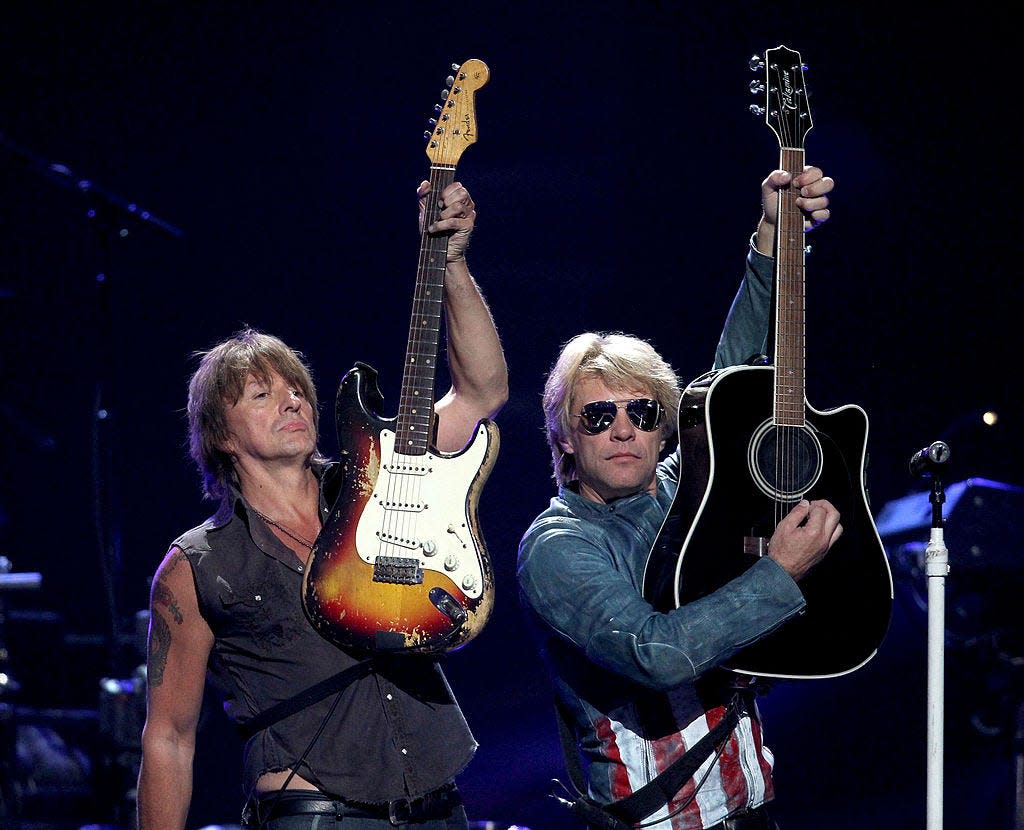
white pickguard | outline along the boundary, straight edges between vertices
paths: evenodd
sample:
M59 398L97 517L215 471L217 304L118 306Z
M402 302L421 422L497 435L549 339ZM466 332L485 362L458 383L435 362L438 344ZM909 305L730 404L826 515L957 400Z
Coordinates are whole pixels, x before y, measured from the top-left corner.
M423 569L443 573L457 585L468 598L478 599L484 591L484 581L480 554L471 530L468 509L468 496L488 450L489 437L486 428L480 425L470 446L458 455L440 456L429 453L417 456L395 453L395 432L383 429L380 434L380 469L373 492L360 517L356 532L356 548L360 558L372 566L380 556L418 561Z

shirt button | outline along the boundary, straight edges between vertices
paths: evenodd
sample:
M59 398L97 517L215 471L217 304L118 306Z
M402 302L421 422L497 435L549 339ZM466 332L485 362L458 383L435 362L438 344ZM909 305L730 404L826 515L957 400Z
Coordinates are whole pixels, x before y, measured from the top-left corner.
M407 755L408 754L408 750L405 748L404 747L401 751L401 752L403 755Z
M392 694L388 693L386 696L387 700L392 700L393 698Z
M300 572L302 572L304 567L302 564L297 565L299 573Z

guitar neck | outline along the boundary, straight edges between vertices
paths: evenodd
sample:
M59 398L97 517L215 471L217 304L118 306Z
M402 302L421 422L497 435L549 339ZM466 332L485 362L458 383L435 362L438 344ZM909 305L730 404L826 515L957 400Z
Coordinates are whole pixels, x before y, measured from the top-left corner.
M805 250L803 239L803 215L796 203L799 190L789 187L779 191L779 202L777 234L776 269L775 418L776 425L801 426L805 423ZM804 150L784 147L781 151L780 168L796 175L804 169Z
M423 455L428 451L433 432L436 365L439 347L448 236L444 234L429 234L424 230L421 234L421 242L396 429L396 451L408 455ZM431 190L424 218L424 229L436 221L440 213L438 198L445 188L454 181L455 166L432 165L430 169Z

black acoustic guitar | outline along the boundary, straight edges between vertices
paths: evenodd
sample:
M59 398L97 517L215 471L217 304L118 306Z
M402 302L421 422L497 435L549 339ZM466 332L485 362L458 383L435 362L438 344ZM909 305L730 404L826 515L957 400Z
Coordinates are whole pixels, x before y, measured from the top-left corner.
M766 550L776 525L800 499L828 499L839 509L844 532L822 561L799 583L807 602L805 613L734 655L724 667L736 672L767 677L811 679L842 675L858 669L874 656L888 628L893 592L888 561L870 511L865 486L868 420L863 409L853 404L822 412L808 405L805 394L805 252L802 215L792 189L780 190L776 249L774 365L731 367L696 379L683 393L678 421L682 471L678 491L650 553L644 580L645 597L659 610L670 610L709 594L747 570ZM779 139L782 168L795 174L804 170L804 137L812 126L800 54L783 46L768 50L757 66L765 71L766 121Z
M481 632L493 608L493 578L478 520L478 499L498 455L498 428L486 418L479 423L470 443L459 453L441 453L433 446L435 373L442 315L448 237L423 232L421 242L398 415L389 419L379 415L383 403L372 367L358 363L341 381L336 400L336 426L345 476L343 488L312 550L303 585L303 605L312 624L325 637L339 645L363 651L438 653L460 648ZM455 68L431 131L426 135L433 197L441 193L455 179L455 166L463 151L478 139L473 95L490 78L486 64L474 58ZM430 199L424 229L439 218L438 199Z

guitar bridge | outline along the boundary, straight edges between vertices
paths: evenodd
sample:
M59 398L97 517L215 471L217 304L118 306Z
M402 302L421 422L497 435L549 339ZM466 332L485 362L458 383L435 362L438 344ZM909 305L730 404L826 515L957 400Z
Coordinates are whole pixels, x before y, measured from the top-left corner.
M423 571L418 560L402 557L378 556L374 564L373 582L413 585L423 583Z

